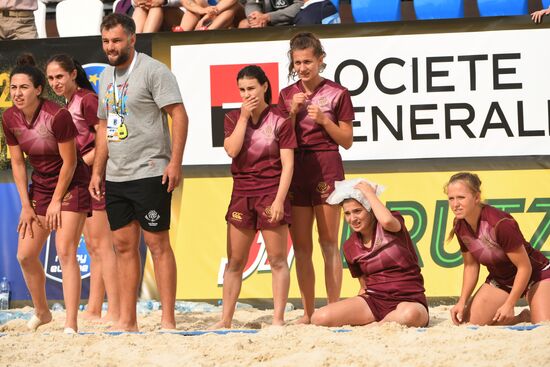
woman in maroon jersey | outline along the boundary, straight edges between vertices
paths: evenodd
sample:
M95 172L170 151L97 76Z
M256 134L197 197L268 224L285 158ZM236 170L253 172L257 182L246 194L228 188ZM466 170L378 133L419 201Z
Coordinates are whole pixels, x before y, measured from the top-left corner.
M284 325L284 311L287 299L290 279L287 257L288 226L290 222L290 205L287 195L293 171L293 150L296 146L296 139L290 121L271 105L271 87L268 79L263 70L254 64L242 69L238 74L237 79L240 95L243 101L241 109L232 111L225 116L224 125L225 134L224 147L228 155L233 158L231 168L234 182L232 195L226 217L228 225L227 242L228 261L224 274L222 319L211 328L230 328L242 281L242 276L248 257L250 247L258 230L263 236L271 269L274 304L273 325Z
M51 321L52 315L48 308L45 291L45 274L39 258L39 254L51 231L56 231L56 247L62 270L64 299L66 308L65 332L74 333L77 329L77 317L81 286L80 269L75 256L85 219L90 210L90 197L86 187L90 179L89 172L76 148L75 138L78 134L70 113L53 102L45 100L40 97L45 87L46 80L43 73L34 66L34 60L29 55L19 58L16 66L10 76L10 95L14 105L3 113L3 125L4 133L11 157L13 177L20 196L22 207L18 227L19 239L17 256L35 308L35 313L27 325L32 330ZM33 168L30 187L28 184L24 153L28 156L30 163Z
M345 218L353 232L350 237L344 244L343 251L352 276L359 279L360 288L358 295L323 307L315 312L310 320L314 324L324 326L365 325L374 322L396 322L406 326L418 327L427 326L429 319L427 301L424 293L423 280L418 263L418 259L402 216L397 212L390 212L378 198L374 187L362 179L354 188L335 193L329 200L336 195L340 197L337 201L344 199L342 204Z
M342 263L338 246L338 232L340 224L340 210L338 206L327 205L325 201L334 189L334 182L344 180L344 173L342 160L338 150L340 146L349 149L353 142L352 124L354 114L349 91L340 85L322 77L320 73L325 67L324 61L325 53L319 40L312 33L299 33L291 39L289 53L289 78L298 76L299 80L281 91L279 99L279 108L290 117L295 128L298 144L295 156L295 168L289 195L291 199L293 224L291 228L291 232L296 259L296 270L305 314L297 323L309 323L314 310L315 288L315 275L312 259L313 245L312 230L314 219L316 220L320 244L325 265L324 272L328 303L339 301L342 278Z
M464 322L482 325L508 325L529 321L536 323L543 321L550 321L550 262L541 252L533 248L524 238L517 223L512 216L481 201L481 181L477 175L469 172L460 172L451 177L445 188L450 207L455 215L454 226L449 237L457 236L464 262L462 291L458 302L451 310L452 321L457 325ZM479 278L480 263L487 267L489 275L470 301L470 299ZM514 307L519 298L525 296L530 306L530 312L526 310L517 315L514 314Z
M76 139L76 145L82 156L85 163L91 167L93 163L95 150L95 132L98 125L97 111L98 105L98 98L81 65L66 54L60 54L51 57L47 63L46 70L47 78L51 88L57 95L65 98L67 108L71 114L79 134ZM103 321L117 321L119 313L118 290L116 267L116 258L113 248L111 233L105 209L105 200L103 196L100 201L92 199L92 216L87 218L84 227L84 235L87 248L91 258L91 270L89 299L86 311L83 315L85 319L100 319L105 292L107 290L108 302L108 309Z

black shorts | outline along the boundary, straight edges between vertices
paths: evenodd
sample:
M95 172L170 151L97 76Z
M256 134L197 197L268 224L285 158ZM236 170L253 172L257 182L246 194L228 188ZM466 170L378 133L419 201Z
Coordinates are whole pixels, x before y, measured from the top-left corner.
M106 181L105 185L106 197L106 209L111 230L116 230L125 226L134 220L138 220L142 228L147 231L154 232L158 232L170 229L171 203L172 193L167 192L168 183L162 184L162 176L154 177L122 182L118 182Z

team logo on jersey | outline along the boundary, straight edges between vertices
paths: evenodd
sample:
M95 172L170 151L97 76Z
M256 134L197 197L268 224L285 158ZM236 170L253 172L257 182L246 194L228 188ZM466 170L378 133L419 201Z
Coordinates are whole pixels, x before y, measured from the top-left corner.
M150 210L145 216L145 219L149 222L149 226L156 226L158 225L157 221L160 219L160 215L154 210Z
M267 125L261 129L261 131L265 138L270 140L274 138L274 129L272 126L268 125Z
M327 98L323 96L324 97L320 97L317 101L317 105L320 107L324 107L328 106L329 102Z
M39 137L44 138L48 137L50 134L50 133L45 125L38 125L36 128L36 133L37 133Z
M318 193L323 194L327 192L329 190L330 186L325 182L319 182L316 188L316 189Z
M271 2L274 9L282 9L288 7L290 4L288 0L272 0Z
M87 75L89 80L93 87L96 93L98 93L99 81L99 77L103 71L107 64L101 63L90 63L82 65Z
M251 62L246 64L218 65L210 65L210 72L211 113L212 147L223 147L224 135L224 117L226 113L232 110L240 108L242 101L236 83L236 77L239 71L247 65L254 64L262 68L270 81L273 99L271 104L276 104L278 100L279 91L278 87L279 83L279 76L278 63L254 63L252 59Z
M243 213L237 212L235 211L231 213L231 218L237 221L242 221L243 219Z

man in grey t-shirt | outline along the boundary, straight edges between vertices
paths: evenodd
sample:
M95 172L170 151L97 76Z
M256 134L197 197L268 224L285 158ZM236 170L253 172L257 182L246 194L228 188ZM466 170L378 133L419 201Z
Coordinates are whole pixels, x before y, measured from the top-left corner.
M131 17L115 13L105 17L101 25L101 31L103 48L111 66L106 67L100 78L98 116L100 122L96 137L96 150L90 189L92 197L100 199L102 175L106 170L105 196L106 208L117 256L120 297L120 317L113 329L137 332L136 305L140 274L139 240L142 229L145 241L152 255L162 308L161 328L166 329L175 329L174 313L176 286L176 265L168 234L170 222L171 193L179 184L182 178L182 160L187 134L188 119L175 77L165 65L143 53L135 51L135 24ZM172 139L168 127L167 114L172 118Z

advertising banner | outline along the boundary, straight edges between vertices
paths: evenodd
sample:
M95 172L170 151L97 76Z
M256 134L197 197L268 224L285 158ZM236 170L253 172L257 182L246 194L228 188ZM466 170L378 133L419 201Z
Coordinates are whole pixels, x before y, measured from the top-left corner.
M327 66L322 75L347 87L351 94L356 114L353 148L342 152L344 160L394 160L428 158L523 156L550 154L550 94L548 73L542 73L550 60L550 49L540 47L550 36L550 29L521 30L354 37L323 38L322 42L327 55L324 60ZM187 107L191 122L188 150L194 152L184 156L184 165L229 164L231 162L223 150L223 113L240 105L237 100L219 100L221 86L227 91L236 90L236 66L251 64L266 65L277 74L270 78L275 94L294 81L288 78L288 41L234 42L171 46L171 64L182 90L184 101L192 101ZM218 70L226 70L222 79Z
M390 209L399 211L405 217L405 223L416 246L428 297L459 296L462 278L462 259L457 240L446 241L454 218L443 191L443 186L454 172L415 172L371 174L366 172L346 175L346 178L364 177L387 187L381 198ZM176 256L178 263L178 289L177 298L206 299L219 299L222 295L221 283L226 257L226 224L224 218L230 198L232 185L231 178L211 178L186 178L177 227L177 239ZM550 185L541 183L550 183L550 170L498 171L477 171L482 181L482 199L501 209L511 213L518 222L524 236L534 247L541 250L550 258ZM257 236L247 264L241 294L241 298L271 298L271 276L266 259L262 236ZM316 273L316 297L325 297L322 256L318 245L314 243L314 262ZM344 269L342 297L353 296L358 290L358 282ZM292 251L290 246L287 259L292 272L291 280L290 297L299 299L300 293L297 285ZM349 229L342 219L340 247L349 235ZM480 276L480 282L484 281L486 274L484 269ZM317 239L316 228L312 238Z

